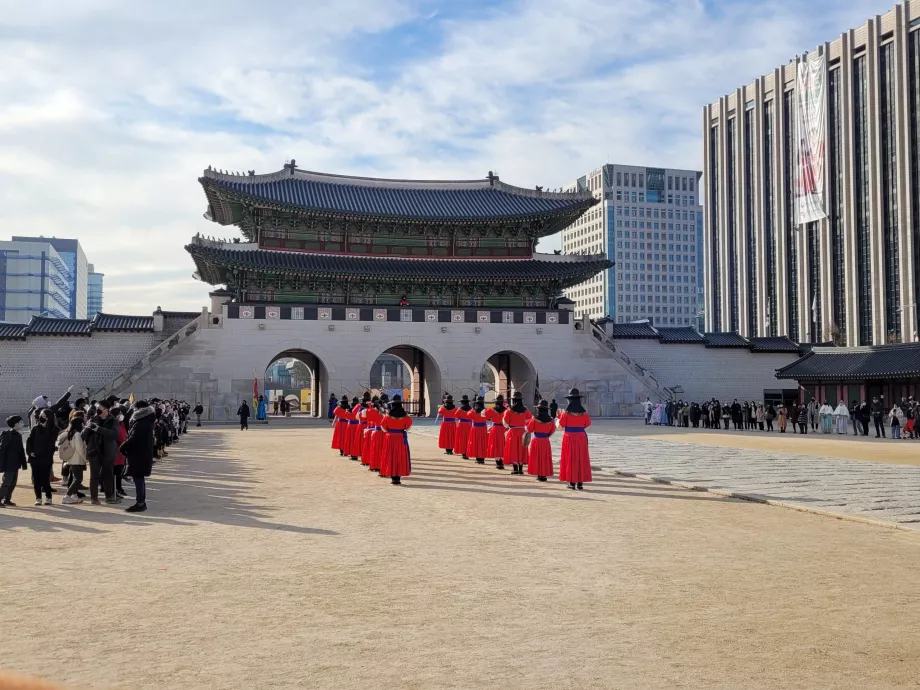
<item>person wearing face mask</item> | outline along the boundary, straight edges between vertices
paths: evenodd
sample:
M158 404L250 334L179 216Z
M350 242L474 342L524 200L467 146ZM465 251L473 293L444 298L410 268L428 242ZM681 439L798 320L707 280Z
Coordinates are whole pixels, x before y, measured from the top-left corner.
M52 505L52 495L51 480L57 434L53 421L53 414L50 409L41 409L38 418L38 426L32 429L26 443L26 452L28 460L32 467L32 481L36 499L35 503L36 507L42 505L42 493L45 497L44 505Z
M2 472L2 483L0 483L0 507L16 507L11 499L18 480L18 471L27 469L27 460L23 445L21 432L23 428L23 422L21 416L15 415L6 419L7 428L0 433L0 472Z
M145 400L140 400L135 403L126 440L120 447L121 452L127 457L128 471L133 479L136 493L135 504L126 509L126 512L143 512L147 510L146 499L146 478L151 475L153 465L154 449L154 428L156 417L154 411Z
M90 467L90 492L92 505L99 505L99 485L101 479L106 503L111 504L119 503L123 500L115 494L114 479L114 465L118 452L117 438L118 440L117 420L110 414L111 404L107 399L96 403L96 413L83 429L82 435L87 447L87 455Z

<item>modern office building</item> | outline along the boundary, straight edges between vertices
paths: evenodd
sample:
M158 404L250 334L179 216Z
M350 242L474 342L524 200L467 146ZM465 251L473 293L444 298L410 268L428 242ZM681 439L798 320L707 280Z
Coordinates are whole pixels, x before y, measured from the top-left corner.
M71 299L72 274L68 265L50 243L43 241L0 241L0 322L17 323L28 323L32 317L40 315L67 319L73 311Z
M564 291L565 295L576 302L576 315L588 314L592 318L608 317L617 324L646 319L656 326L696 326L702 292L702 213L699 190L700 171L605 164L566 186L563 191L589 191L601 201L563 230L562 246L564 254L605 254L616 266Z
M828 342L857 346L916 340L920 286L920 2L904 3L804 55L703 108L705 212L704 216L705 320L707 331L732 330L748 337L785 335L798 342Z
M68 269L70 276L68 287L70 310L66 317L80 319L87 318L88 278L89 269L86 256L78 240L57 238L15 236L11 239L15 242L44 243L51 245Z
M93 264L88 264L87 295L87 318L91 318L97 313L102 312L103 304L103 285L104 273L95 272Z

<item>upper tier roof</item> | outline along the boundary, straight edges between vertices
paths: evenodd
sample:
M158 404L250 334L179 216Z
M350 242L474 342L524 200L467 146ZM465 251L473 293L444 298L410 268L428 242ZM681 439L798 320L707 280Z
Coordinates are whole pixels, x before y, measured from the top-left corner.
M320 254L257 249L250 245L209 246L201 243L186 245L186 250L192 255L202 279L212 284L225 284L228 267L286 274L311 274L349 278L379 278L392 277L437 279L447 282L471 279L482 281L492 279L527 280L552 280L567 285L577 284L600 271L613 266L612 262L601 256L553 255L535 254L533 259L477 259L369 257L350 255Z
M90 336L95 332L107 331L116 332L154 332L154 316L132 316L98 313L91 319L63 319L33 316L28 324L0 324L0 340L25 340L27 336ZM201 315L195 312L193 318Z
M399 180L324 174L297 169L292 162L279 172L262 175L243 175L218 172L209 168L200 179L209 201L208 218L224 225L240 222L242 202L301 211L370 218L416 220L472 221L577 215L598 202L589 192L557 193L526 189L505 184L493 175L481 180L455 181L427 181Z

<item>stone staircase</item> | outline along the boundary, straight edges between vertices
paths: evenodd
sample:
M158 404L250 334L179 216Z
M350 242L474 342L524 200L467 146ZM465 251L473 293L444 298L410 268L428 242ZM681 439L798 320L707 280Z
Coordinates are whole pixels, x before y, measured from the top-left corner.
M171 336L166 338L156 347L146 354L134 364L121 372L100 389L91 393L90 398L98 400L120 392L129 387L153 368L162 358L166 356L175 348L197 333L202 328L201 317L189 323Z
M648 389L661 400L669 400L673 397L673 393L661 386L656 378L646 369L638 364L618 348L616 344L601 328L589 322L591 339L596 345L612 355L620 364L624 370Z

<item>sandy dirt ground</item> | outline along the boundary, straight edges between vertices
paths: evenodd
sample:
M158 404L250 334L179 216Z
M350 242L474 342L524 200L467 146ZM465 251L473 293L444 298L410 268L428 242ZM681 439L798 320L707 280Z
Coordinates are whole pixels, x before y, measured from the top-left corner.
M593 421L592 432L616 435L637 436L682 443L691 443L714 446L776 451L797 454L915 465L920 466L920 440L910 440L874 439L874 430L870 429L870 437L856 437L851 432L846 435L810 433L804 435L791 433L791 425L785 434L754 431L728 431L646 425L642 420L628 419L602 420Z
M197 430L160 463L149 493L150 512L135 517L106 507L21 507L0 512L0 666L80 688L890 688L916 687L920 674L920 536L606 475L580 494L438 454L431 439L412 436L415 474L398 488L328 449L329 429L286 427L241 432L227 427ZM15 494L21 506L31 502L26 486Z

